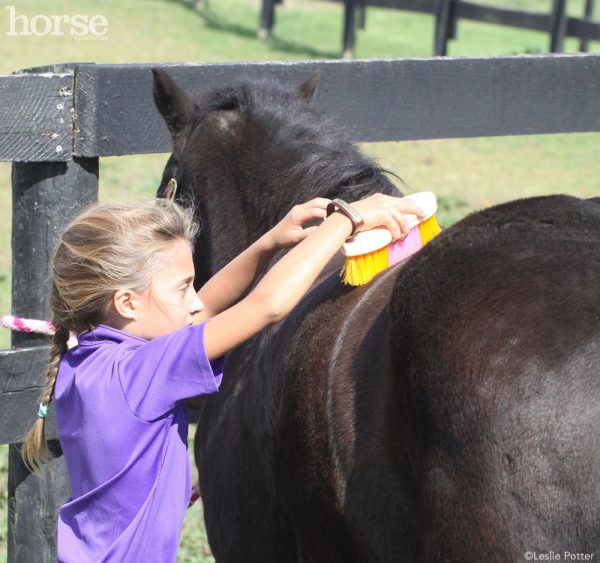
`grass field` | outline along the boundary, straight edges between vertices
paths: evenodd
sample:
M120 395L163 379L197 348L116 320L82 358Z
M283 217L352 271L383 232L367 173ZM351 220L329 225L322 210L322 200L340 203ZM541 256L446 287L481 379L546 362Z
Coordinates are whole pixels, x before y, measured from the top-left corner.
M144 63L252 60L291 60L338 57L341 45L342 6L304 0L287 0L278 10L274 37L264 42L256 38L260 0L208 0L208 7L200 13L191 4L175 0L115 1L19 0L15 12L32 17L39 14L102 14L109 21L106 41L77 41L68 36L7 36L7 11L0 6L0 75L17 69L61 62ZM468 212L506 200L538 194L569 193L583 197L600 195L600 134L575 134L532 137L515 137L366 144L362 149L379 159L382 164L402 176L412 191L431 189L437 193L443 205L441 219L448 225ZM430 56L433 42L433 19L426 15L370 8L367 14L367 29L357 34L356 58ZM497 55L546 52L549 40L546 34L470 22L459 22L457 40L449 43L450 56ZM145 200L153 195L167 155L139 155L101 159L100 168L100 198ZM0 314L10 311L11 260L10 255L10 163L0 163L0 256ZM201 505L190 508L183 535L179 560L193 562L211 561L201 526ZM0 563L4 561L6 522L6 446L0 446ZM478 0L483 3L542 11L550 9L551 0ZM584 1L569 2L569 12L574 15L582 14ZM10 344L7 330L0 333L0 348ZM577 50L577 41L567 40L568 51ZM591 43L591 50L600 51L600 43ZM595 18L600 19L600 9L596 6Z

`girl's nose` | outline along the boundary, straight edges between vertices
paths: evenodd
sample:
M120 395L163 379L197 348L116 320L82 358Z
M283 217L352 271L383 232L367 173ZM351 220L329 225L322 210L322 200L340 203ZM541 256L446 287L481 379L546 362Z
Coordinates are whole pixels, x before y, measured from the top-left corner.
M196 294L194 301L192 302L190 311L191 315L194 315L201 312L204 308L204 304Z

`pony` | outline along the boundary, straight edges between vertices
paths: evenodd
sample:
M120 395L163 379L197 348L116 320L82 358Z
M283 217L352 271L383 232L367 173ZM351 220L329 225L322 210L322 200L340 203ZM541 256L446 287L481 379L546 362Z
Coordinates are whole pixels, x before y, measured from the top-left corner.
M228 354L220 392L201 400L195 448L209 542L217 562L293 562L508 561L551 552L599 553L600 543L600 201L557 195L512 201L470 215L446 230L412 257L384 271L367 285L353 289L340 283L336 258L290 316ZM317 196L354 201L375 192L399 193L382 168L362 155L342 128L311 106L321 76L317 72L295 87L267 80L239 82L192 97L163 70L154 68L154 101L172 136L173 148L157 194L164 197L172 177L179 183L178 200L194 206L202 227L194 255L198 286L284 216L291 206Z

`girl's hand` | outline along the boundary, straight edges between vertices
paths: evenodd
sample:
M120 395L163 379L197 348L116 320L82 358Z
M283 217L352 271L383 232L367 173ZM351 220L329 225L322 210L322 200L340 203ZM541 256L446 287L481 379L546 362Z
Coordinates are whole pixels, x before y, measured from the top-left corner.
M310 220L319 219L324 219L326 214L326 208L330 201L329 199L317 197L303 204L294 206L288 213L267 235L270 239L271 244L276 248L286 248L294 246L305 238L318 227L315 226L304 228L303 225Z
M404 216L406 214L413 214L423 218L425 212L412 203L401 198L378 193L369 197L351 204L363 218L364 224L359 230L364 231L372 229L381 226L387 228L391 233L394 241L405 237L410 231L407 220Z

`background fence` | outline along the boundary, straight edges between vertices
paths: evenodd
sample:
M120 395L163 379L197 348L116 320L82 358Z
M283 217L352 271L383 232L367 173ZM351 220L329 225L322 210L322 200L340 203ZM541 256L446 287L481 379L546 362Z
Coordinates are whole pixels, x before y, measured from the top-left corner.
M319 68L323 74L315 105L349 129L355 141L374 141L600 131L600 55L557 55L492 58L462 58L236 64L174 65L167 67L180 85L196 93L245 78L273 77L287 83L299 83ZM50 314L46 300L49 256L64 224L97 198L99 157L170 151L170 137L152 103L151 65L105 65L81 64L32 69L0 78L0 160L13 161L13 315L34 318L48 318ZM38 398L45 379L45 364L49 349L46 337L14 333L12 350L0 352L0 440L9 444L9 562L45 562L56 561L55 531L57 510L70 493L64 463L60 455L53 463L53 471L31 476L19 458L20 442L35 419ZM54 416L50 416L49 438L55 438Z
M351 57L355 46L355 30L357 26L364 30L366 23L366 10L368 6L433 14L434 38L433 54L437 56L447 55L448 41L455 38L458 21L462 19L545 32L549 34L549 52L563 52L564 42L566 36L580 38L580 51L586 51L590 40L600 40L600 22L593 22L592 17L596 0L585 0L584 10L581 18L569 17L566 12L568 0L553 0L548 13L535 12L513 9L500 6L483 5L473 1L459 0L327 0L334 2L344 1L344 15L342 51L345 58ZM275 6L278 0L263 0L259 35L265 37L271 34L275 23ZM389 33L402 33L401 29L390 29Z

